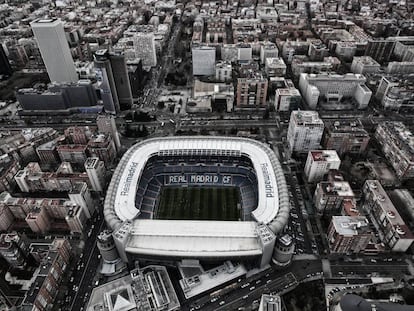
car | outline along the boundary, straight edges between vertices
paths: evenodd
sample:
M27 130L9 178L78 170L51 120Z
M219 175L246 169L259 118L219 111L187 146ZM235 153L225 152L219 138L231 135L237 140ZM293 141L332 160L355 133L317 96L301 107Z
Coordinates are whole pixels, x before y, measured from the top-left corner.
M220 304L220 306L225 304L225 301L220 301L219 306Z
M272 280L267 280L266 283L267 284L271 283Z
M73 275L70 279L70 283L73 283L74 279Z
M257 280L256 283L257 284L261 283L261 280Z
M255 286L253 286L248 289L251 291L255 289Z
M95 286L98 286L99 284L99 280L95 281Z
M215 297L211 299L210 302L212 302L212 303L218 300L218 297Z
M248 297L248 295L244 295L242 298L243 299L247 299Z
M244 288L250 285L250 283L246 283L242 285L241 284L241 288Z

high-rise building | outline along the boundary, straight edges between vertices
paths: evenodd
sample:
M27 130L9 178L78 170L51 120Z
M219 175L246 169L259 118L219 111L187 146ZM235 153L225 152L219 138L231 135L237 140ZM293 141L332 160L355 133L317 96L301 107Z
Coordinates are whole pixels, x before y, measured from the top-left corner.
M141 31L135 34L133 40L134 38L134 46L136 59L137 58L141 59L143 67L153 67L157 65L157 59L155 43L155 37L153 31L149 30L144 32L145 29L141 29Z
M64 133L65 137L69 139L71 144L80 144L85 145L89 142L88 141L92 135L92 133L91 129L87 126L72 126L65 129Z
M289 87L287 88L277 88L275 92L275 99L274 106L276 111L287 111L295 109L298 109L300 104L302 100L301 94L300 94L299 90L293 87Z
M110 167L115 159L117 154L114 142L110 134L101 133L96 135L92 136L88 143L87 148L88 152L91 157L97 157L104 162L106 167Z
M74 184L73 188L69 193L68 195L70 200L77 205L79 205L83 210L83 211L87 218L91 218L95 211L95 206L90 192L86 183L82 182L79 182Z
M348 182L346 181L325 181L317 184L314 196L314 200L315 206L319 214L339 214L343 208L343 204L345 200L355 200L354 194Z
M32 283L22 304L22 309L27 310L45 311L50 309L53 304L55 299L59 292L59 288L63 278L63 276L68 266L71 254L71 246L68 240L64 239L55 239L51 245L50 245L48 253L42 258L38 275Z
M107 113L115 114L120 111L119 99L116 86L114 74L110 60L110 56L107 50L103 49L104 50L98 50L94 55L94 62L96 74L97 82L98 80L97 86L100 90L104 108Z
M51 82L74 82L78 81L78 77L71 54L64 30L62 21L58 19L53 18L51 19L39 19L34 21L30 24L32 28L35 37Z
M31 230L36 233L43 233L47 232L50 228L51 226L51 222L50 218L47 213L46 208L42 207L34 207L26 217L25 219Z
M364 216L333 216L327 232L327 237L331 254L332 253L356 253L363 252L371 241L374 235L369 226L368 219Z
M12 69L6 54L3 47L1 43L0 44L0 75L4 75L9 76L12 74Z
M414 236L396 209L394 205L378 180L366 180L362 190L363 190L363 210L367 213L370 220L374 225L381 241L390 249L395 252L406 252L414 240Z
M360 154L364 153L367 147L370 140L370 137L367 131L365 130L360 121L344 122L346 121L335 121L333 122L325 123L325 130L322 141L322 144L325 149L335 149L340 156L346 153L355 154Z
M267 57L265 61L265 71L268 77L283 76L286 74L286 65L283 60L282 58L277 58Z
M414 177L414 144L412 138L412 133L402 122L383 122L378 125L375 133L375 137L379 144L385 156L392 166L398 178L405 179Z
M93 191L103 191L105 186L105 174L106 170L105 167L104 162L95 157L91 157L93 158L88 158L85 162L85 169L90 181L91 187Z
M68 144L70 145L61 145L57 146L57 151L62 162L66 162L82 164L86 161L87 157L87 147L88 146L84 145Z
M117 129L115 117L111 115L98 115L96 121L99 133L111 134L113 141L114 141L117 152L119 152L121 145L118 131Z
M65 218L71 232L72 233L76 233L81 234L83 231L86 225L87 218L84 211L81 206L75 205L69 209L66 217Z
M329 170L336 170L340 168L341 161L337 154L336 150L317 150L315 151L309 151L304 171L307 178L308 182L314 182L321 181L326 174L328 174Z
M306 153L311 150L314 150L320 148L320 144L324 129L324 124L318 113L314 111L292 111L289 124L287 135L287 141L289 145L289 149L291 153L295 152L302 153Z
M396 43L394 40L383 39L379 39L377 40L369 40L367 46L366 45L365 55L370 56L374 59L380 63L387 62L390 58L394 49L394 47Z
M236 108L255 108L266 107L267 92L268 84L268 80L263 77L262 75L257 73L249 77L243 78L239 78L237 82L237 91L236 95L237 97Z
M3 204L3 197L8 195L8 192L2 192L0 195L0 230L3 231L8 231L14 222L14 217L12 213L7 205Z
M265 64L266 59L269 58L277 58L279 54L279 53L278 49L275 43L271 42L263 42L260 47L260 60L262 64Z
M379 63L375 61L372 57L368 56L362 56L358 57L354 57L351 66L351 71L354 73L359 74L370 73L374 73L379 72L381 67Z
M120 105L130 108L133 102L132 93L129 77L128 70L125 57L122 53L110 53L109 57L111 65L113 76L114 74L114 80L119 102Z
M221 61L216 63L215 68L216 80L222 82L224 82L231 81L232 77L232 66L230 62Z
M193 75L195 76L202 75L209 76L215 74L216 52L216 48L207 46L192 46L192 61Z
M0 235L0 255L8 262L11 267L23 269L26 266L28 257L28 246L24 240L19 234L15 233L5 233Z

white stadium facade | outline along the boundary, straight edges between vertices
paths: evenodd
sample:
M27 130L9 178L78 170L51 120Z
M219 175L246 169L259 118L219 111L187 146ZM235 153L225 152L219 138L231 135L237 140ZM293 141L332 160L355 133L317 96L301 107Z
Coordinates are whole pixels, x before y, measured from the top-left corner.
M117 250L124 261L135 259L153 261L172 261L184 259L197 259L201 261L221 261L229 259L251 261L262 267L268 264L275 256L274 252L276 237L281 234L288 221L290 208L287 186L281 166L274 152L267 145L251 139L234 137L214 137L194 136L192 137L169 137L148 139L133 146L124 155L115 171L107 191L104 207L104 214L107 225L112 231ZM242 221L169 220L153 219L161 188L168 185L179 186L238 186L241 193Z

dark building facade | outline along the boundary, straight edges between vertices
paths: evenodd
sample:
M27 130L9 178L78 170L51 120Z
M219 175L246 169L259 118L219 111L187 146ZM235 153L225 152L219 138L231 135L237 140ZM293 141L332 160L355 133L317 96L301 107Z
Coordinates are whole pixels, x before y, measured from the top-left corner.
M8 76L12 74L12 69L6 54L4 50L2 45L0 43L0 75L8 75Z

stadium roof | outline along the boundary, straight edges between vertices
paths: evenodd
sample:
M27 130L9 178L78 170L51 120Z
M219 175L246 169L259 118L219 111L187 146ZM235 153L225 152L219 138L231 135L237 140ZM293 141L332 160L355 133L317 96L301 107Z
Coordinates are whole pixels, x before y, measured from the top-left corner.
M191 258L198 257L221 257L224 251L228 257L249 256L256 256L262 254L262 249L258 237L256 222L222 221L193 221L171 220L138 220L133 221L132 228L129 233L129 239L126 245L126 251L129 253L136 253L142 255L153 255L156 248L156 254L160 256L179 257L183 258L187 257Z

